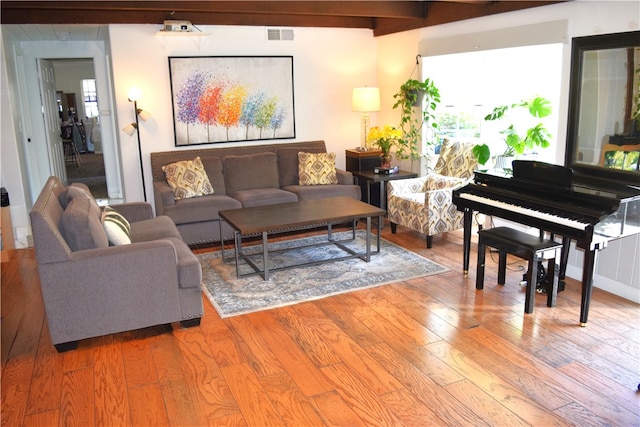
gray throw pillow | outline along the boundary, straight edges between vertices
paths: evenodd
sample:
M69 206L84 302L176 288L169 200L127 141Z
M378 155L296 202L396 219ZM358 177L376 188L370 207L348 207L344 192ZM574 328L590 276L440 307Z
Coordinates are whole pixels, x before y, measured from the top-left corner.
M77 197L70 201L61 218L62 233L67 243L72 251L108 247L109 243L100 218L95 216L92 207L90 199Z

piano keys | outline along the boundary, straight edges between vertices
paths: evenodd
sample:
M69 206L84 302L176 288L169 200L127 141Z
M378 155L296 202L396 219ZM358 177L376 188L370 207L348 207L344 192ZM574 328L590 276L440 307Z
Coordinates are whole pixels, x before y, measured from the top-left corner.
M580 325L586 326L592 289L594 267L598 251L604 248L610 240L640 233L640 186L609 183L585 183L573 176L570 168L539 162L518 160L513 162L513 173L501 171L476 172L472 183L453 191L453 200L458 210L464 213L464 232L463 271L468 273L472 218L473 211L495 216L562 236L563 242L560 277L564 277L570 240L575 240L577 247L584 249Z

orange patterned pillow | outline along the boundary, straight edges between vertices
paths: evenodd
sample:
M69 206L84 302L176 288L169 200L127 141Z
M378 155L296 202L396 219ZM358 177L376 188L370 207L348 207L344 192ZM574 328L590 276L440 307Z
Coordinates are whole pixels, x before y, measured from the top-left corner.
M200 158L196 157L193 161L189 160L176 162L163 166L162 169L165 173L166 180L169 185L174 191L174 196L175 200L195 197L214 193L214 191Z
M314 185L338 184L338 180L335 167L336 153L311 153L299 152L298 157L299 163L298 167L299 177L299 185L305 186Z

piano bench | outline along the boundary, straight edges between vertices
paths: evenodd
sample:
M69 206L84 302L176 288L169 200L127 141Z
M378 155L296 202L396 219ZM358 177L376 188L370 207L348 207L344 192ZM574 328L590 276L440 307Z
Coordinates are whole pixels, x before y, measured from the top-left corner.
M538 237L507 227L496 227L491 229L483 229L478 231L478 253L476 283L476 289L482 290L484 286L485 256L487 245L499 251L498 283L504 286L506 274L506 260L507 254L515 255L528 261L526 293L525 300L525 313L533 313L538 271L538 263L544 259L549 259L548 273L547 306L551 307L555 306L558 287L558 283L555 279L555 262L557 251L562 248L562 244L549 239Z

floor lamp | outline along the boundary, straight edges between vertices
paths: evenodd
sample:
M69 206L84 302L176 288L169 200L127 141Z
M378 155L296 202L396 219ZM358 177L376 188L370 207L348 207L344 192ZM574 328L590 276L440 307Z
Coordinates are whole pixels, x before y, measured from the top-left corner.
M361 87L359 88L354 88L352 95L352 110L358 112L362 112L362 119L364 127L364 138L360 148L363 152L367 150L367 126L370 112L375 112L380 110L380 97L379 88L375 87Z
M135 122L124 127L123 131L128 135L132 137L133 133L137 133L137 137L141 176L144 201L147 201L144 173L139 126L139 119L146 121L152 116L147 112L137 107L137 102L141 97L141 91L136 88L132 88L128 94L128 100L133 103L134 106Z

